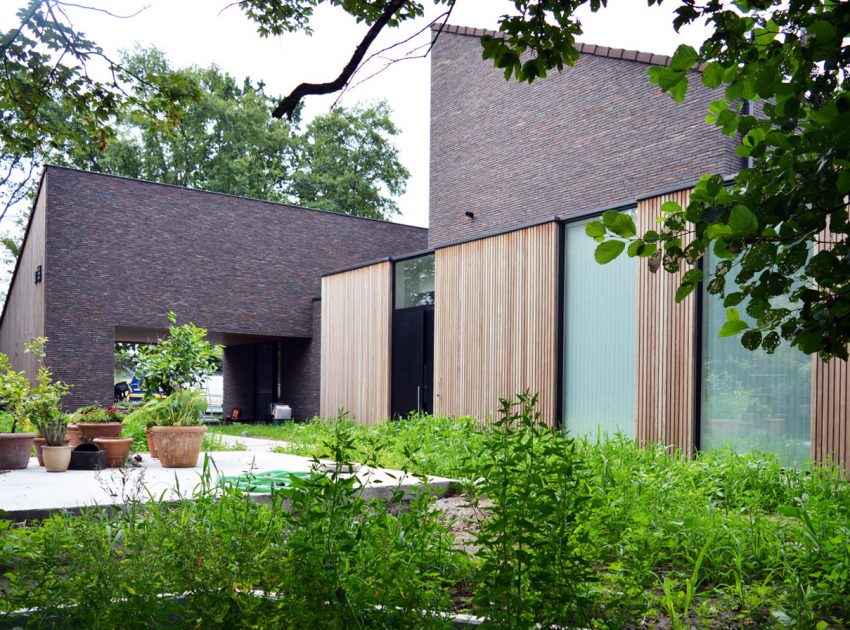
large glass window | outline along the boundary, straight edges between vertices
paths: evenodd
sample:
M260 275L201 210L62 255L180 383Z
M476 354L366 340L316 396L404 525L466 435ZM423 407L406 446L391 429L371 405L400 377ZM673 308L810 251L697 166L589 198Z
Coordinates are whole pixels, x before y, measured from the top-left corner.
M395 266L395 308L400 309L421 306L434 305L434 254L429 254L423 256L397 262Z
M564 338L563 409L564 427L573 435L612 435L617 432L630 436L635 435L636 391L636 293L637 271L636 260L625 255L606 265L599 265L594 258L594 250L597 244L585 234L585 221L565 225L564 286Z
M774 453L787 465L799 465L809 456L810 442L811 358L784 342L772 356L761 350L749 351L741 346L739 337L718 337L718 332L727 318L720 297L705 292L703 302L701 412L701 449L708 449L729 446L740 452L755 450ZM746 319L746 301L737 307L742 319ZM717 261L707 256L706 269L713 269Z

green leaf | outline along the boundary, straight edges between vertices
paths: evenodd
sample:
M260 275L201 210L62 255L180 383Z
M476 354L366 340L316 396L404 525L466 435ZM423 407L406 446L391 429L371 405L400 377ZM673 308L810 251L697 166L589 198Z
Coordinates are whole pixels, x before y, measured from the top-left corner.
M585 232L588 236L593 238L602 237L606 235L607 231L605 227L602 222L598 221L591 221L586 224Z
M734 207L731 211L728 224L733 233L737 235L749 235L755 233L758 229L758 218L746 206L739 204Z
M740 321L740 316L738 310L735 308L727 308L726 311L727 321Z
M679 203L672 201L667 201L661 204L660 210L662 214L672 214L677 213L682 211L682 207Z
M741 336L741 343L747 350L754 351L760 346L762 339L762 333L758 331L748 330Z
M673 70L684 71L689 70L697 64L699 58L695 49L687 44L682 44L675 51L671 59L670 66Z
M703 84L710 89L714 89L722 85L725 72L725 70L718 61L712 61L703 69L702 76Z
M613 233L624 238L630 238L636 236L636 228L632 218L629 214L608 210L603 215L603 224Z
M744 293L740 292L734 292L727 295L724 299L723 303L724 307L733 307L739 305L746 297Z
M713 240L722 235L732 235L732 229L728 225L721 223L715 223L708 226L706 230L705 234L708 238Z
M723 324L719 332L719 337L727 337L734 336L749 328L749 325L745 322L741 320L734 320L732 321L728 321Z
M694 283L700 282L703 278L703 271L700 269L689 269L683 276L683 282Z
M601 264L606 264L617 258L625 249L625 244L623 241L613 240L602 242L595 250L594 255L596 261Z
M678 288L675 295L675 303L681 303L689 294L693 292L697 285L693 283L683 282Z

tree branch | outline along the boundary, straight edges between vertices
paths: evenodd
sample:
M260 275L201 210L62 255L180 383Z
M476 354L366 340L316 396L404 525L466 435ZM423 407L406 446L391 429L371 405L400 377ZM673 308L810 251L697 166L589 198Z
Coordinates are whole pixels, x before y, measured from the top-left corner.
M272 113L273 118L281 118L285 116L291 120L297 106L304 97L310 95L319 95L332 93L342 89L359 66L369 48L383 28L404 5L407 0L389 0L380 16L370 28L362 40L355 49L354 53L338 77L331 82L323 83L303 83L299 85L286 97L279 104Z

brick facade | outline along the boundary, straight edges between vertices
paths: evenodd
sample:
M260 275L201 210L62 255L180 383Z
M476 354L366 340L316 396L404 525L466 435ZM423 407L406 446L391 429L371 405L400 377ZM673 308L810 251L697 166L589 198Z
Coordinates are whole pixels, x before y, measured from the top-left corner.
M703 88L697 74L692 74L688 96L683 104L677 104L647 79L649 64L664 64L668 58L585 45L578 65L528 85L505 80L501 71L493 68L491 60L481 60L480 29L450 27L441 34L432 52L431 71L430 246L471 238L558 215L572 215L628 200L638 195L692 181L707 171L730 175L740 169L740 159L733 153L737 142L704 121L708 104L723 94ZM466 210L476 214L472 220L463 214Z
M291 372L286 373L296 414L302 418L318 412L319 372L314 298L319 297L321 273L376 258L424 249L428 237L425 229L213 193L48 166L46 259L44 266L45 300L45 334L49 337L48 358L56 377L74 385L66 407L112 400L113 354L116 327L165 329L168 311L175 311L179 322L191 321L231 340L259 335L269 338L289 338ZM237 369L225 378L225 411L245 397L247 384L232 380L247 368L247 349L227 351L224 364Z

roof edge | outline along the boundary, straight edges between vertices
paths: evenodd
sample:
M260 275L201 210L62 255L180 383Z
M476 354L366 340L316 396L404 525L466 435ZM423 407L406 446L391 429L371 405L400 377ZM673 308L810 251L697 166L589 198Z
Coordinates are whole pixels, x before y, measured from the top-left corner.
M633 50L617 48L584 43L576 43L575 48L582 54L619 60L631 61L656 66L670 66L671 56ZM500 38L504 38L505 34L500 31L447 24L443 25L435 24L431 28L432 32L453 34L480 38L486 36ZM700 64L695 70L702 71L706 64Z
M165 187L202 194L221 196L241 200L267 204L279 207L338 216L364 221L368 221L401 227L427 231L429 228L390 221L382 219L378 219L313 208L250 197L246 197L224 192L211 191L200 189L119 175L91 171L65 166L50 164L44 164L44 173L49 169L66 171L79 174L118 179L138 183Z

